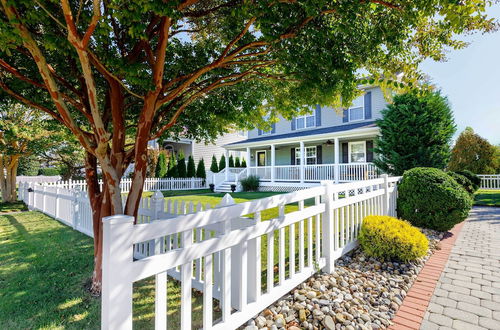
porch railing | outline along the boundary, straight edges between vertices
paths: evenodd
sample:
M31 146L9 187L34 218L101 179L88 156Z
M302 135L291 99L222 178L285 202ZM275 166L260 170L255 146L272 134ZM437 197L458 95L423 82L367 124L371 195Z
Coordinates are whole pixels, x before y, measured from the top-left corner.
M248 175L254 175L259 176L262 181L273 181L308 182L318 182L322 180L332 180L338 183L374 179L380 177L381 171L372 163L358 163L354 164L326 164L304 165L303 178L301 176L301 165L286 165L249 167L247 171Z

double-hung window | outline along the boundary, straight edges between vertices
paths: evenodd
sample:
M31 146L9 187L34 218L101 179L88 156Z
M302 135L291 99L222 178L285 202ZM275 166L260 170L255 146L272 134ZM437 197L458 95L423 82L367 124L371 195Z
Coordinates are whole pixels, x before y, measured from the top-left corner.
M309 114L299 116L295 118L296 124L296 129L302 129L306 128L315 127L316 125L316 118L315 111L313 111Z
M362 163L366 162L366 143L365 141L361 141L359 142L349 142L348 146L349 152L349 163Z
M312 146L308 147L305 147L305 164L308 165L313 165L317 163L317 153L316 146ZM300 148L296 148L295 151L295 165L300 165L300 161L301 157L300 152Z
M364 96L361 96L353 100L352 104L348 110L349 116L349 122L355 121L364 120Z

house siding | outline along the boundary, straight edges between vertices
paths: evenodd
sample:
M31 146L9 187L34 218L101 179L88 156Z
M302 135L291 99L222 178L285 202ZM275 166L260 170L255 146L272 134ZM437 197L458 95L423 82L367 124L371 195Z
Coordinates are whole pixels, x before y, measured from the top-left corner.
M330 107L321 107L321 126L317 126L300 130L301 131L313 130L322 127L326 127L346 125L354 123L354 122L343 122L342 117L342 110L337 110ZM387 104L382 91L379 87L374 87L365 89L366 92L371 92L372 98L372 107L371 111L373 115L369 118L355 122L355 123L372 121L382 117L381 111L387 106ZM275 128L275 133L270 135L278 135L298 131L298 130L292 130L291 120L287 120L280 116ZM248 138L251 139L259 137L258 129L254 129L248 132ZM359 97L364 97L363 95Z
M223 135L216 139L214 144L207 144L203 142L194 142L193 149L193 157L196 164L197 164L199 160L203 158L205 163L205 167L208 169L210 168L212 156L215 155L218 162L223 154L225 154L225 150L223 147L224 145L232 143L239 142L247 139L247 137L240 136L237 132L233 133L228 133ZM231 151L228 153L234 157L246 158L246 152Z

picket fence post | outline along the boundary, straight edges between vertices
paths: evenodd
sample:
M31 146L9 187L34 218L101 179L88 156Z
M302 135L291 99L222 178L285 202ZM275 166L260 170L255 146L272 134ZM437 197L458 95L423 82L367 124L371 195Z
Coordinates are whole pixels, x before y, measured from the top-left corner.
M388 180L388 176L387 174L383 174L382 177L384 181L383 183L384 195L383 214L384 215L389 215L390 201L389 189Z
M43 194L42 197L42 213L45 213L46 209L46 188L48 188L44 185L42 189Z
M161 219L165 209L165 202L164 197L161 191L157 190L151 198L151 202L150 206L152 210L152 214L151 221ZM160 237L155 239L154 246L154 254L160 254L163 249L163 244L164 238Z
M56 187L55 205L55 218L58 219L59 219L59 215L60 201L59 194L60 196L60 188L58 187Z
M71 212L72 227L76 230L80 221L80 217L81 215L79 205L79 197L85 192L79 191L73 191L72 189L71 194L72 198L71 203L71 208L70 212Z
M132 305L133 283L129 277L132 272L130 268L133 258L133 249L130 234L133 228L134 216L118 215L103 218L103 251L102 274L102 290L101 329L109 329L132 330Z
M322 218L322 249L323 253L326 263L323 269L324 272L328 273L332 273L334 270L334 262L335 260L333 255L334 247L334 234L333 225L334 227L333 218L333 193L334 195L333 185L332 181L321 181L321 185L325 186L325 195L323 196L324 200L325 207L325 211Z

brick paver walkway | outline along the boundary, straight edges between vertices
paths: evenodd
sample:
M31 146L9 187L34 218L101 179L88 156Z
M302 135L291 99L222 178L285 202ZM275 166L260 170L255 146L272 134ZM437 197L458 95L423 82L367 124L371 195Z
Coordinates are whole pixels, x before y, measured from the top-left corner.
M462 329L466 330L485 329L500 329L500 208L486 207L474 207L468 219L463 226L452 250L445 268L440 277L425 314L420 329L424 330L445 329Z

